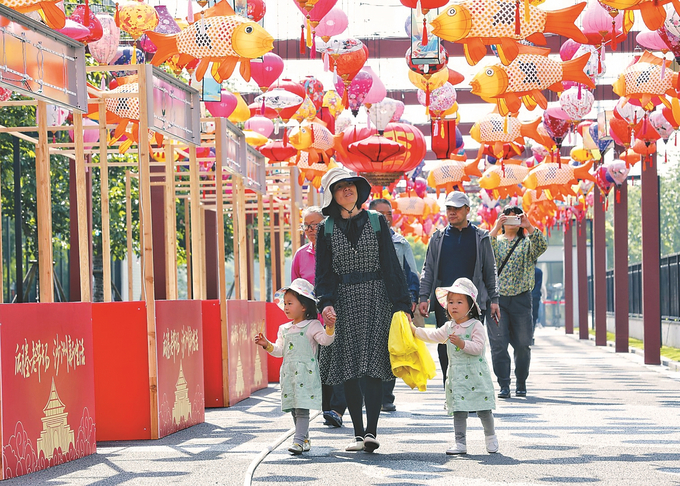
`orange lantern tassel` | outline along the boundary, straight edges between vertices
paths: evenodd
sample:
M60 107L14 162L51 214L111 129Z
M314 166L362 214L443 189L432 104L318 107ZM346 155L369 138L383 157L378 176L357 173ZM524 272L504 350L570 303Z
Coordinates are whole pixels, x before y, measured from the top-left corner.
M300 54L304 54L305 52L305 33L304 24L301 25L301 30L300 43L299 50Z
M311 20L309 16L307 16L307 29L306 42L306 46L310 48L312 47L312 33Z
M515 19L515 33L516 35L520 35L520 30L521 32L520 25L520 1L516 0Z
M120 27L119 12L119 5L120 4L116 3L116 7L114 20L116 25L116 26Z
M345 108L349 108L348 95L348 86L345 86L344 93L343 91L342 101L343 105Z

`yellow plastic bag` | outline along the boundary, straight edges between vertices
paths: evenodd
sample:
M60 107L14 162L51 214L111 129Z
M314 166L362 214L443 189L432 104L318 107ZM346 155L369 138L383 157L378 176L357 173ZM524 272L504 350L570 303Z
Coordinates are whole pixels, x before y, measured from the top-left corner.
M417 387L420 391L425 391L428 379L435 378L435 364L424 342L413 336L408 318L402 310L393 314L388 341L392 370L396 377L402 378L407 385L413 389Z

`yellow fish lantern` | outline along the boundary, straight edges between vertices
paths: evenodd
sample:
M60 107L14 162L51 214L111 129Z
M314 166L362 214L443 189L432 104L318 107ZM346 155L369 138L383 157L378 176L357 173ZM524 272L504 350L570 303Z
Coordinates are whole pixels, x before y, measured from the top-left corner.
M574 23L587 4L583 2L561 10L548 12L536 7L525 0L522 5L518 0L467 0L447 6L443 12L431 22L434 35L446 40L463 44L465 56L470 65L476 65L486 54L486 45L495 45L501 61L508 65L519 53L518 41L525 40L542 45L546 44L544 33L558 34L572 39L580 43L587 43L587 38Z
M119 28L127 33L135 40L139 39L144 32L153 30L158 26L159 20L156 10L150 5L137 1L131 1L125 3L117 8L116 15L116 24Z
M530 169L522 165L520 161L516 160L507 160L502 167L499 163L489 167L483 174L478 183L481 188L493 191L493 197L497 199L522 195L522 190L519 186L530 171Z
M477 160L466 161L464 154L463 156L449 159L438 160L430 170L427 180L428 185L436 190L437 197L442 189L447 194L456 188L464 192L463 181L470 181L472 176L481 177L482 175L479 169Z
M520 154L519 145L525 145L524 137L528 137L536 140L539 136L537 130L541 120L538 119L530 123L521 123L517 117L513 116L502 116L497 113L492 113L483 117L474 124L470 130L470 136L483 146L487 145L491 147L495 158L502 158L505 150L503 144L509 144L514 148L516 153Z
M549 199L543 190L539 197L536 190L526 189L522 197L522 205L525 213L533 225L540 228L544 228L549 225L549 221L553 219L558 209L556 204L553 200Z
M592 159L585 164L578 166L572 166L565 162L558 163L552 162L539 164L531 170L522 182L523 186L527 188L536 190L539 197L542 191L547 191L547 196L551 199L558 199L563 200L564 196L576 196L571 186L581 180L596 181L592 174L589 172L593 164Z
M61 29L65 27L65 12L56 5L62 0L0 0L0 4L19 12L25 14L38 10L42 10L43 16L47 25L53 29Z
M531 110L538 106L547 110L547 101L541 90L548 89L558 92L563 90L562 81L571 81L580 83L594 89L594 84L584 71L585 66L590 58L589 53L568 62L557 61L548 58L548 49L522 46L522 50L529 53L521 53L507 66L500 63L485 68L474 77L470 84L472 88L471 92L479 96L485 101L496 104L501 115L518 112L522 105Z
M330 157L333 153L334 138L332 133L325 127L319 123L311 122L303 122L300 126L293 130L289 137L289 141L291 145L300 151L304 151L309 153L309 163L314 164L320 161L326 163L330 163Z
M195 22L176 34L161 34L151 31L145 32L158 49L152 60L152 64L157 66L173 56L180 54L179 66L188 60L199 59L196 69L196 80L202 80L209 64L213 63L214 74L219 77L218 81L225 80L231 76L237 64L240 60L240 72L245 81L250 81L250 60L262 56L273 49L273 37L258 24L236 14L225 0L221 0L214 6L196 15Z
M671 101L667 96L677 99L678 73L668 68L670 62L659 58L650 52L646 50L643 55L633 64L625 68L613 85L613 92L623 98L622 105L634 99L645 111L653 111L656 105L663 103L667 108L672 109Z

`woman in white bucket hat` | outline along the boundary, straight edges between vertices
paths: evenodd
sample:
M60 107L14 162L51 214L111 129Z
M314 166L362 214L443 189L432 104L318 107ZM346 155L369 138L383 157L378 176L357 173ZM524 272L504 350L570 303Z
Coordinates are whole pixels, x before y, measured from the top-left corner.
M370 195L371 185L362 177L356 176L343 168L332 168L322 179L323 197L322 212L329 217L319 226L317 238L316 293L324 321L336 324L336 339L332 345L322 349L320 364L322 382L328 385L344 384L347 405L352 419L355 439L345 450L371 452L380 446L376 438L378 420L382 403L382 381L393 379L387 343L393 312L403 311L410 315L411 303L405 280L392 241L389 227L384 217L375 212L371 215L361 207ZM362 378L365 382L363 398L366 408L366 427L363 421L361 383Z

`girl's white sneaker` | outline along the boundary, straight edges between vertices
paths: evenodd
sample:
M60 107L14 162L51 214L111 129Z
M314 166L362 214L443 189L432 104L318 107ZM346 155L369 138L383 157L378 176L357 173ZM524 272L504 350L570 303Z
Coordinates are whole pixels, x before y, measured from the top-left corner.
M297 443L293 443L288 449L288 451L292 453L294 455L300 455L304 451L303 446Z
M487 436L485 439L486 443L486 449L488 453L494 453L498 452L499 448L499 445L496 434L491 436Z
M302 448L303 452L307 452L310 451L311 447L311 441L310 439L306 439L303 441Z
M362 437L355 437L354 441L349 444L345 449L347 451L363 451L364 449L364 441Z
M466 445L465 443L456 442L453 446L446 451L447 456L448 455L452 455L467 454L467 450Z

